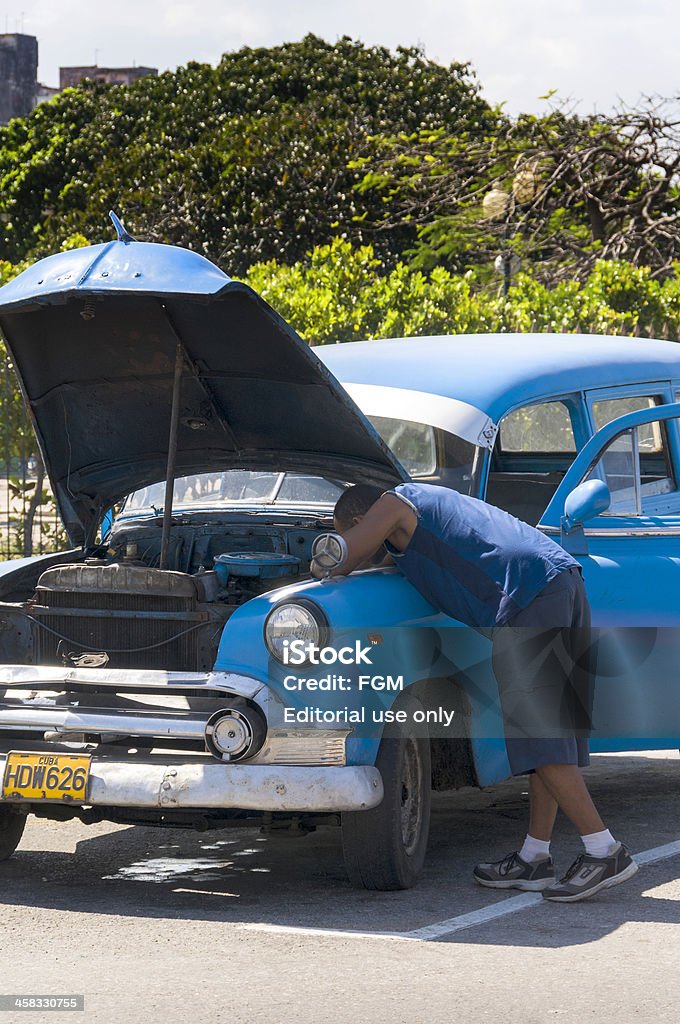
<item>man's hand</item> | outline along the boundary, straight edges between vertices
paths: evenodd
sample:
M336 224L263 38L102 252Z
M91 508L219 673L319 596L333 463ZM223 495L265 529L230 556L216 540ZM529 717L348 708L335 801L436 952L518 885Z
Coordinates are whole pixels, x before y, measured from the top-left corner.
M348 549L348 554L342 565L329 571L322 568L313 562L309 570L318 580L329 576L346 575L359 568L364 568L384 561L382 554L374 563L372 561L388 538L392 544L401 551L406 547L417 525L417 518L414 511L403 501L394 495L387 493L382 495L360 520L353 526L342 534Z
M312 545L312 563L314 567L313 574L318 576L320 571L327 577L333 569L341 570L347 561L348 547L342 535L338 533L326 533L317 535Z
M328 570L323 568L313 559L310 564L310 572L313 577L320 580L327 578L329 574L330 575Z

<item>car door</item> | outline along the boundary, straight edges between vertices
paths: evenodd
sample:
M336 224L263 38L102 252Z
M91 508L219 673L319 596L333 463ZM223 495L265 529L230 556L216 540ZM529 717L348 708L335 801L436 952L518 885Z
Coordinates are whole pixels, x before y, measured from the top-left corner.
M678 458L680 403L637 410L605 424L577 455L540 521L539 528L569 550L582 566L598 642L593 741L593 750L666 748L680 746L680 476Z

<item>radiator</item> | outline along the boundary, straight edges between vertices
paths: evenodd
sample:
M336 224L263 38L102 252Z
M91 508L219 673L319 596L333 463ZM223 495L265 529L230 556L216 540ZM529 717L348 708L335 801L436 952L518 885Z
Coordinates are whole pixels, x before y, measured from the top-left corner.
M67 652L106 652L111 668L157 668L189 671L198 670L199 630L206 617L198 608L196 587L193 579L185 574L126 564L102 565L75 564L53 567L40 576L34 597L27 609L34 621L34 650L36 663L58 664L57 648L62 639Z

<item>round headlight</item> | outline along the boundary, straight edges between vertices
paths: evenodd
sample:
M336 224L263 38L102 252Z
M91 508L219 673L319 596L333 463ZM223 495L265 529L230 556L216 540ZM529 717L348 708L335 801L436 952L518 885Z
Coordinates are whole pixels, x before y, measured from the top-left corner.
M295 602L286 602L275 607L269 614L265 622L264 631L265 642L270 654L283 663L285 643L300 640L306 645L323 646L327 624L320 609L311 603Z

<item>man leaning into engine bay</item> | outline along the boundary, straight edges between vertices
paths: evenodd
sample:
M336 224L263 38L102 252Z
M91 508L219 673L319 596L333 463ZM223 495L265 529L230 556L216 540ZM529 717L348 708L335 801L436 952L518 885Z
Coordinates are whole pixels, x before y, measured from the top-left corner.
M581 769L589 763L588 739L592 693L590 610L579 564L563 548L536 529L496 507L444 487L408 482L386 492L370 485L357 485L344 491L334 509L334 526L346 545L343 561L330 570L315 560L310 567L315 578L345 574L389 559L430 603L441 612L492 637L492 663L499 690L508 758L512 775L529 774L529 828L521 848L498 861L479 863L472 874L483 887L540 891L545 899L558 902L578 902L631 877L639 869L624 845L616 841L603 822L584 781ZM585 850L558 880L549 848L558 808L562 810L579 832Z

